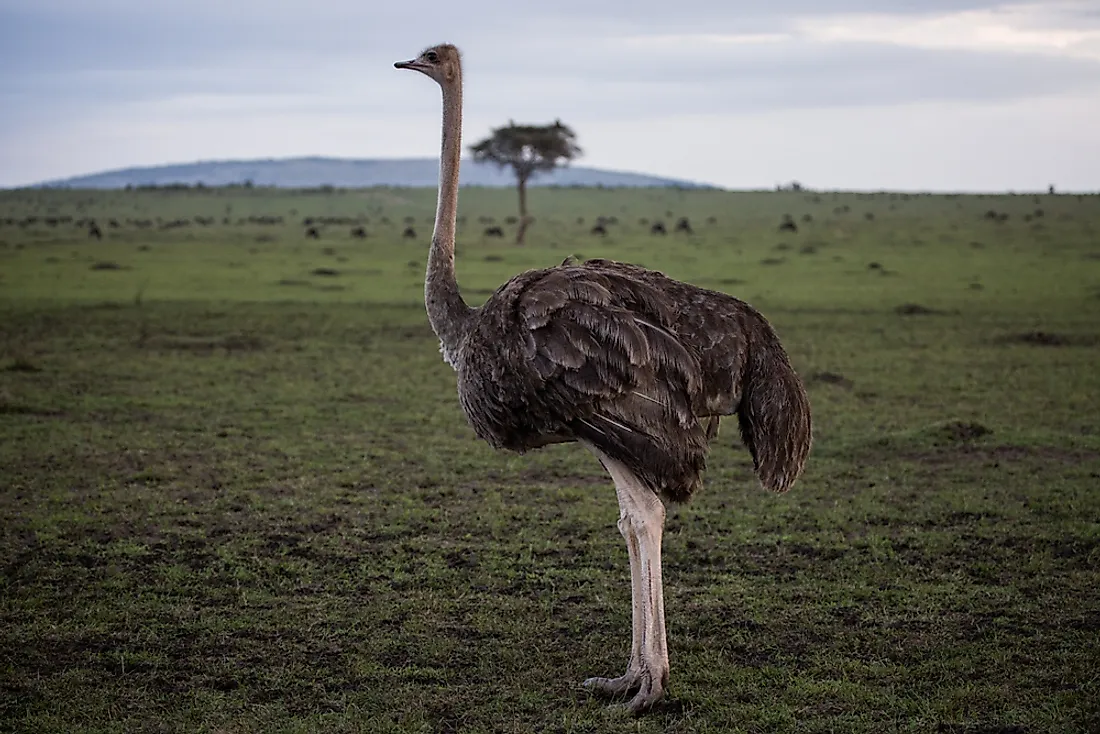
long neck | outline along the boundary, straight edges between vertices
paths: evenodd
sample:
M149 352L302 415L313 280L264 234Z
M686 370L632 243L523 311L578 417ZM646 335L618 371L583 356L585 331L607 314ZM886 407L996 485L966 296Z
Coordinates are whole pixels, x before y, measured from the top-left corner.
M442 85L443 104L442 145L440 164L440 179L435 224L426 272L425 293L426 308L432 328L441 341L448 361L454 357L465 334L467 322L472 311L462 298L456 280L454 260L461 146L462 88L460 76L451 83Z

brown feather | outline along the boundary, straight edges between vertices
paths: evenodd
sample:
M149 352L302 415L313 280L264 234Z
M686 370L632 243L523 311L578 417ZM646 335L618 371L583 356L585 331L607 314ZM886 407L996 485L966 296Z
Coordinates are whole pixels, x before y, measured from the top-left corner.
M729 295L700 289L640 267L603 259L522 273L501 287L476 314L458 360L460 399L475 432L494 446L523 451L560 441L585 440L624 463L656 491L673 500L687 500L700 484L709 443L717 434L718 416L738 413L743 435L764 485L782 491L799 475L810 443L809 409L805 394L769 324L756 310Z

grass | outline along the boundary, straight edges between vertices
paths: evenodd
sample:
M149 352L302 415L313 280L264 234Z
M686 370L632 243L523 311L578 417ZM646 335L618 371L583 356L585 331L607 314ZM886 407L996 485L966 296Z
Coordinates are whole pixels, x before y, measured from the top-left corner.
M481 236L485 217L501 224L515 206L511 191L463 190L458 274L469 299L478 303L511 274L577 254L631 260L751 300L774 322L809 388L817 439L806 475L788 496L761 492L730 424L714 448L704 492L689 505L670 509L664 548L672 677L669 700L639 720L614 714L578 687L584 677L621 673L629 644L629 578L612 485L595 460L573 445L518 456L493 452L467 428L419 300L434 191L297 192L238 190L128 192L0 192L0 728L24 732L529 732L1085 732L1100 728L1100 369L1100 198L1075 196L999 197L534 189L530 203L538 219L524 248ZM353 238L348 225L323 225L319 241L304 238L306 217L357 217L369 237ZM674 221L688 215L697 234L653 237L640 219ZM605 239L587 233L599 215L617 217ZM105 238L91 241L76 220L94 216ZM775 231L785 212L800 224L796 234ZM198 215L214 223L163 226ZM408 216L420 236L402 239ZM281 225L248 221L281 215Z

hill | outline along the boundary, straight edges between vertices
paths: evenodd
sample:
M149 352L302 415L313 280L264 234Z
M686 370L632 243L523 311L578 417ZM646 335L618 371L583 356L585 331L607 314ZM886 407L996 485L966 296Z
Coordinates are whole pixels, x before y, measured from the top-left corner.
M310 188L328 185L341 188L384 186L415 187L436 186L438 176L438 160L431 158L409 159L352 159L305 157L306 158L211 161L120 169L41 183L42 187L110 189L131 186L202 185L214 187L250 182L256 186L287 188ZM641 174L582 167L566 167L533 179L531 185L544 186L715 188L707 184ZM468 186L508 187L515 185L510 171L467 160L462 163L461 184Z

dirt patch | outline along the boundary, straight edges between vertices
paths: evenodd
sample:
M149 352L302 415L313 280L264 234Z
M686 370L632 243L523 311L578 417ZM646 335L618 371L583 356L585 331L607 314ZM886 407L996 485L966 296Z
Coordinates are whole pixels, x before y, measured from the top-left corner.
M335 277L340 275L340 271L333 268L323 267L319 267L312 270L311 274L315 276L328 277Z
M1100 454L1088 450L1053 447L1033 447L1002 445L989 446L967 441L957 441L950 444L944 444L932 450L899 450L890 454L891 458L922 464L930 468L949 466L957 466L963 463L976 463L994 468L1003 463L1035 462L1065 466L1076 465L1100 459Z
M590 474L577 474L546 467L532 466L523 469L518 473L523 483L537 483L557 487L612 487L609 475L596 473Z
M955 723L940 723L934 731L938 734L1026 734L1030 731L1027 727L1012 725L1001 726L997 725L990 725Z
M935 437L950 442L962 442L973 441L993 433L992 429L976 422L953 421L943 425L934 432Z
M55 417L61 415L61 411L45 408L41 408L20 403L16 403L10 402L0 399L0 415L19 415L26 416Z
M760 264L770 266L779 265L785 262L785 258L774 258L771 257L760 260Z
M32 373L41 372L42 368L39 367L25 358L17 357L9 364L0 369L5 372L19 372Z
M1068 337L1054 333L1039 331L1035 331L1014 336L1014 341L1042 346L1068 346L1073 341Z
M813 373L807 377L807 382L811 384L822 384L833 385L847 389L851 389L854 385L853 381L838 373L823 371Z
M891 270L887 268L879 262L870 262L867 266L868 272L877 272L880 276L889 277L895 277L899 275L898 271Z
M1053 347L1084 346L1094 346L1097 342L1097 338L1092 336L1066 335L1043 331L1031 331L1002 337L998 342L1008 344L1024 344L1036 346Z
M90 266L90 270L97 271L109 271L126 270L128 268L113 261L99 261L94 263Z
M942 315L944 312L940 310L934 309L915 303L907 303L899 306L894 309L897 314L905 316L918 315Z
M406 341L424 339L434 339L435 335L428 324L424 323L416 326L394 325L389 325L383 326L378 329L382 339L393 339L401 341Z
M261 351L265 346L264 341L254 335L242 333L223 335L201 336L164 334L147 336L141 342L139 346L157 349L195 352L204 353L220 350L243 352Z

